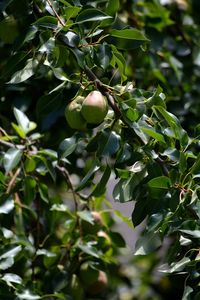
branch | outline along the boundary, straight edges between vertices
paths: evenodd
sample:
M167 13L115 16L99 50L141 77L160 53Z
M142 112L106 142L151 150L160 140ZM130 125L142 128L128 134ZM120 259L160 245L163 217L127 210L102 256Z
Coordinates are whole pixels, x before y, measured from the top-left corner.
M60 17L53 6L50 0L46 0L53 11L59 22L64 28L65 24Z
M72 192L74 202L75 206L75 210L77 211L78 209L78 205L75 192L72 184L69 177L68 173L64 167L57 165L56 166L56 167L61 173L65 179L69 187Z
M159 157L158 157L155 159L158 164L159 164L162 169L163 174L168 177L169 177L169 171L165 164L165 161L163 160Z
M8 147L12 148L16 148L16 146L15 145L11 143L0 139L0 144L1 144Z
M21 170L21 168L18 168L14 174L13 173L12 178L9 183L7 188L6 193L9 194L10 193L12 188L14 185L19 174Z

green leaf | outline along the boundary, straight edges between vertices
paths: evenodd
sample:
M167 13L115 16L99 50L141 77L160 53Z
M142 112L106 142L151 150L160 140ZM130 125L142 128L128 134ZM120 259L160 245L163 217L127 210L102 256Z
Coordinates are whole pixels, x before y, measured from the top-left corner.
M77 215L83 220L84 220L93 225L94 223L94 218L90 211L86 210L82 211L77 212Z
M23 131L24 135L25 135L29 132L35 129L36 127L36 123L32 122L30 122L30 120L28 118L23 112L16 108L14 108L14 114L16 119L18 123L18 124Z
M113 15L119 10L120 6L120 1L118 0L108 0L107 3L106 11L108 13L106 14Z
M4 43L8 44L12 44L15 40L19 34L19 30L17 21L14 17L10 15L3 19L0 23L0 38Z
M11 212L13 210L14 206L14 201L12 197L10 197L6 199L5 202L1 200L0 209L0 214L7 214Z
M114 45L111 45L112 49L113 55L111 62L110 61L111 66L115 67L117 64L117 66L119 70L119 74L120 72L122 82L123 82L127 79L126 72L127 67L126 66L126 62L123 56L117 49Z
M146 127L140 127L141 130L148 135L159 142L164 143L165 145L165 140L162 134L161 134L157 132L152 128Z
M14 148L10 148L5 154L3 160L3 164L5 169L7 173L14 169L19 163L21 159L23 152L22 150Z
M101 11L97 9L91 8L87 8L89 9L82 10L79 15L78 15L76 19L76 23L80 24L83 23L87 22L102 21L107 19L111 19L112 17L108 15L102 11Z
M1 280L5 281L8 285L12 286L12 283L21 284L22 282L22 278L16 274L10 273L6 273L2 276L4 277L1 277Z
M84 52L83 52L80 50L76 48L72 48L70 49L71 51L74 55L76 59L79 66L84 69L85 65L85 56Z
M81 7L73 6L69 6L65 8L65 15L66 19L76 18L75 17L77 16L81 9Z
M94 247L92 242L82 243L84 242L79 242L77 245L77 247L83 251L83 252L96 258L99 258L100 256L100 254L96 248Z
M147 232L141 237L140 237L136 243L136 250L135 255L146 255L151 253L158 249L162 244L162 243L158 235L159 234L157 234L153 232Z
M189 139L186 132L181 126L179 121L177 117L171 113L165 110L165 108L160 106L153 106L153 108L154 112L158 111L162 116L168 124L172 130L174 134L174 138L178 139L184 147L188 144L188 141ZM159 114L158 117L160 120Z
M101 178L93 191L92 190L91 196L99 197L104 194L105 194L106 190L106 185L110 177L111 172L111 168L107 165L105 170Z
M39 62L35 59L29 59L27 62L26 66L21 70L13 74L9 82L6 83L10 84L17 84L25 81L35 74L36 67L37 67Z
M72 31L68 31L67 33L63 34L60 36L64 43L69 46L75 48L77 48L80 42L80 37L76 33Z
M195 238L200 239L200 230L185 230L187 229L183 230L185 229L180 229L179 231L185 234L190 236L191 238Z
M112 54L110 46L104 43L99 45L98 45L95 50L97 51L95 51L96 61L95 59L96 64L105 70L108 67L112 57Z
M132 29L134 28L130 29L125 29L119 30L113 29L110 33L111 36L124 39L135 40L149 41L142 32L136 29Z
M171 185L171 181L169 177L164 176L161 176L154 178L149 181L148 184L149 188L155 189L153 188L164 189L169 189L169 188Z
M45 16L40 18L35 22L34 21L33 25L41 27L43 27L55 30L56 28L57 30L58 25L58 21L56 17L49 16Z
M100 137L98 141L99 145L97 153L98 156L111 156L115 154L119 149L120 145L120 136L114 131L109 130L111 129L106 129L104 130L103 130Z
M49 202L49 198L48 189L47 185L41 182L41 183L38 184L38 188L40 196L43 201L47 203Z
M0 256L0 268L1 270L5 270L11 267L14 263L14 259L17 255L22 249L22 247L20 246L15 246L17 247L10 248Z
M140 172L131 174L128 179L120 179L118 183L115 186L113 192L113 196L115 201L118 201L122 203L135 200L134 197L135 197L134 192L138 185L139 185L146 175L146 171L145 168Z
M40 296L35 294L31 291L27 289L26 290L22 291L24 292L16 293L17 297L21 300L37 300L42 298Z
M12 126L15 131L20 137L24 139L26 136L24 132L21 127L15 124L16 123L11 123Z
M79 191L83 189L88 183L91 178L99 169L100 168L99 164L100 163L96 160L95 159L90 169L83 179L81 181L78 186L77 185L76 191Z
M107 39L110 43L115 45L118 49L123 49L127 50L129 49L133 49L140 46L141 45L146 42L149 42L149 39L145 37L145 36L141 31L131 28L133 29L125 29L119 30L115 29L111 30L110 35Z
M173 262L170 266L170 267L165 265L161 266L160 265L159 271L166 273L169 273L180 272L184 270L185 266L186 266L192 261L188 258L190 257L184 257L179 261L177 262Z
M24 180L24 200L27 205L31 204L35 197L36 193L36 188L35 190L36 185L36 181L33 177L29 176L26 176Z
M58 150L58 159L66 158L68 156L74 152L77 146L77 144L76 140L74 136L72 136L72 137L64 139L60 144Z
M194 163L190 169L190 172L193 174L199 174L200 172L200 153L199 153Z

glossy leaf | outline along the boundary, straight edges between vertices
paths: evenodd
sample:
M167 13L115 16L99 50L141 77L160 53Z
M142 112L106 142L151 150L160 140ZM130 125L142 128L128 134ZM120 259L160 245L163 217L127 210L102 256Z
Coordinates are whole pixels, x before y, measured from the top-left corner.
M64 158L68 156L74 152L77 146L76 139L73 137L69 138L67 138L62 141L59 146L58 151L58 158L60 159Z
M5 154L3 160L3 164L5 169L7 173L13 170L19 163L21 159L23 153L22 150L14 148L10 148Z
M33 59L29 59L25 67L21 70L14 73L12 77L8 83L9 84L17 84L25 81L35 74L36 67L38 66L38 61Z
M0 214L7 214L11 212L14 208L14 199L13 201L12 197L8 197L10 198L5 199L5 202L4 200L2 204L1 202L0 209Z
M80 24L83 23L88 22L101 21L112 18L112 17L108 15L100 10L92 8L87 8L89 9L85 9L80 12L76 19L76 22Z
M138 47L144 43L149 41L142 32L136 29L130 28L132 29L124 29L120 30L114 29L110 32L110 36L108 39L110 43L115 45L117 49L133 49Z
M76 191L80 191L81 190L87 185L89 181L92 177L99 169L100 168L99 164L97 160L94 160L94 161L90 169L86 175L84 177L76 188Z
M106 191L106 186L111 174L111 168L107 165L105 170L101 178L93 191L92 190L91 196L99 197L99 196L103 195Z

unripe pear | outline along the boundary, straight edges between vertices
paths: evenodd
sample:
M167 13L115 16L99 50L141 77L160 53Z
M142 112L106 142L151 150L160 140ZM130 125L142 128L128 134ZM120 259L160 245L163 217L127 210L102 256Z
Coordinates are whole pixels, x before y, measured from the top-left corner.
M99 294L103 292L104 292L108 285L108 278L105 272L100 270L99 273L97 280L92 283L88 286L87 290L90 295L94 296Z
M68 104L65 110L65 116L68 123L71 128L74 129L83 131L87 129L87 124L81 113L82 105L84 98L85 97L79 96L78 97Z
M81 111L82 115L86 121L87 123L94 124L100 124L104 119L107 114L108 110L108 107L106 99L99 91L93 91L88 94L88 95L84 100L82 104L82 109Z
M73 274L70 282L68 287L68 291L71 297L72 295L73 299L79 300L83 300L84 298L84 294L83 287L82 287L78 278L76 274Z
M80 267L79 276L81 281L86 287L91 285L92 283L96 282L99 276L99 273L100 271L92 267L93 263L90 261L85 261L87 262L83 262Z
M90 223L84 220L81 220L81 227L84 234L95 234L104 226L102 218L100 213L96 211L91 211L91 215L93 218L93 224Z

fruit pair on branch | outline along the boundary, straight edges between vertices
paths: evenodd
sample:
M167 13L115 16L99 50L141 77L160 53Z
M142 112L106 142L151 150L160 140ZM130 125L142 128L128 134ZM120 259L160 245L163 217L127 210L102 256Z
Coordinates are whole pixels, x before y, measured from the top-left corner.
M108 106L106 98L102 95L100 91L93 91L88 94L86 98L82 96L78 96L72 101L68 104L65 111L65 115L68 123L71 128L78 130L83 130L81 131L87 130L87 125L89 124L90 125L97 126L101 123L102 123L108 111Z

